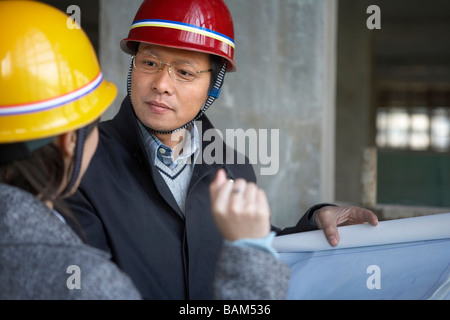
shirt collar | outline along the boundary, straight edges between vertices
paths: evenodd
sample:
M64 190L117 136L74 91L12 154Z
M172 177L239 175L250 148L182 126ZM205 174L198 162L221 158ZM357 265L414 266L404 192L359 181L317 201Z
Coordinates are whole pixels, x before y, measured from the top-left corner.
M194 164L199 153L200 147L200 142L198 130L195 122L186 129L185 133L185 137L187 137L186 143L182 147L182 152L175 160L173 156L175 152L180 152L180 148L178 145L173 149L164 144L154 135L147 130L140 121L138 121L143 140L152 164L156 165L156 158L170 168L173 169L180 164L190 163L191 158L194 154L193 161Z

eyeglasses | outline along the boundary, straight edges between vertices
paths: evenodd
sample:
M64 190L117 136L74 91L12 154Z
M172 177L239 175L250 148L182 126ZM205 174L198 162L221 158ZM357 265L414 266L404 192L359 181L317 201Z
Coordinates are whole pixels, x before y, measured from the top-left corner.
M133 56L133 65L135 69L141 72L151 74L157 73L162 71L165 65L167 65L169 74L173 79L184 82L190 82L197 78L197 74L204 73L213 71L211 69L199 71L193 66L187 63L177 62L170 64L163 62L159 61L158 57L148 54L139 53Z

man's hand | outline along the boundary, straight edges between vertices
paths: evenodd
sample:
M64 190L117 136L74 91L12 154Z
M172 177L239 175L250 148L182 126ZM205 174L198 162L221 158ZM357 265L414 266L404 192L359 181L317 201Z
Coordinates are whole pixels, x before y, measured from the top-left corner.
M353 206L325 206L317 211L315 218L316 225L321 229L323 229L328 242L333 247L337 245L339 241L338 226L368 223L374 226L378 225L378 218L371 210Z
M210 191L212 206L212 212L218 228L226 240L233 241L243 238L262 238L268 235L270 231L270 208L264 191L258 188L255 183L248 183L242 179L238 179L234 181L226 179L226 172L222 169L218 171L215 179L210 186Z

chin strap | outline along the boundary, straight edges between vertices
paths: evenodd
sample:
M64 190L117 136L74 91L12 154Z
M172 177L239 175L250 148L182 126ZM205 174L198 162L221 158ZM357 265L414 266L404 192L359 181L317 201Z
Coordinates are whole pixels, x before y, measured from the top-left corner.
M219 96L224 79L227 67L227 63L225 60L219 72L212 89L209 91L207 100L197 115L190 121L184 125L176 129L169 131L163 131L154 129L149 127L144 124L138 119L141 123L150 133L167 134L171 134L177 132L186 128L192 124L201 117L212 104ZM130 100L132 106L131 95L131 76L133 65L133 61L134 57L133 56L131 63L128 74L127 81L127 90L128 96Z
M65 189L60 196L64 197L70 195L73 188L78 179L80 172L82 160L83 156L84 146L88 133L88 127L83 127L77 130L77 139L75 152L74 159L74 167L72 173L71 178Z

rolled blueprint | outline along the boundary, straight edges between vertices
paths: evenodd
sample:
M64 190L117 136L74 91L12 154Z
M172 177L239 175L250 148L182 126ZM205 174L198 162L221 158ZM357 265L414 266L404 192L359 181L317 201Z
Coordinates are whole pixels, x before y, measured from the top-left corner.
M335 247L331 247L326 240L323 230L318 230L275 237L273 244L274 248L279 252L297 252L330 250L348 248L400 243L416 241L431 240L450 238L450 213L444 213L403 219L384 221L379 222L377 226L365 224L338 227L339 237L339 244Z

